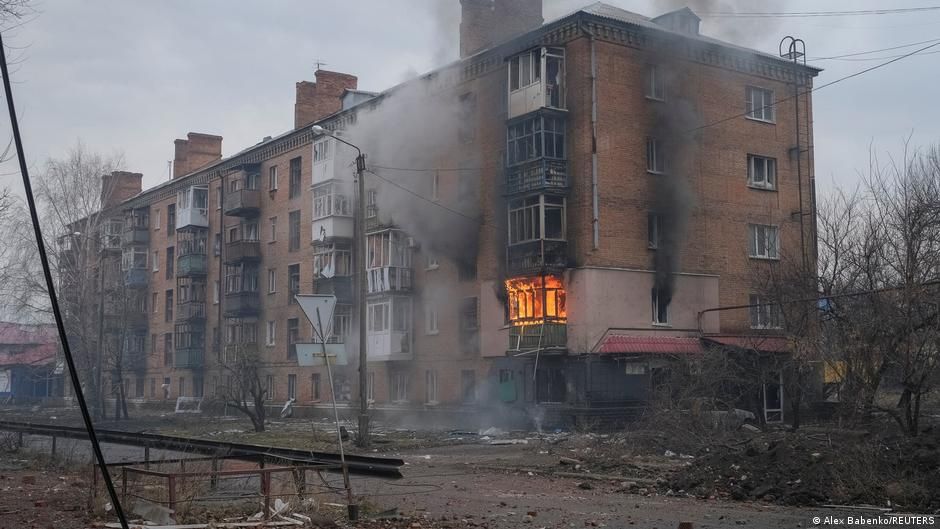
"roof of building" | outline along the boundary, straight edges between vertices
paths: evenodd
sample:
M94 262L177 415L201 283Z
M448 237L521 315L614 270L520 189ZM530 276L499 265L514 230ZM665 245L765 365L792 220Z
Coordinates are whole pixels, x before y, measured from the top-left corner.
M27 325L5 322L0 322L0 367L49 365L55 362L58 349L58 340L56 327L52 325Z
M608 331L598 343L594 352L601 354L679 354L684 355L705 353L701 340L696 337L644 336L631 335L616 331Z

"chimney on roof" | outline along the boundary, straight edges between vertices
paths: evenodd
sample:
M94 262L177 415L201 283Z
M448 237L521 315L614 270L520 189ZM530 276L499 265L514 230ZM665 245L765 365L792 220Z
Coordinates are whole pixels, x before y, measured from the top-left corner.
M174 179L192 172L221 159L222 155L222 142L223 138L220 136L191 132L187 134L187 139L178 139L174 140L175 152L173 168L173 175Z
M542 0L460 0L462 9L460 29L460 57L463 58L541 26L544 21L542 11Z
M700 19L689 7L684 8L661 15L652 19L653 22L666 28L673 31L690 35L699 35Z
M115 206L126 200L135 196L142 191L142 174L123 171L114 171L109 174L102 175L101 198L102 209L107 209Z
M295 120L295 130L342 110L342 99L346 90L353 90L357 88L358 80L356 76L348 74L318 69L315 73L315 82L303 81L296 83Z

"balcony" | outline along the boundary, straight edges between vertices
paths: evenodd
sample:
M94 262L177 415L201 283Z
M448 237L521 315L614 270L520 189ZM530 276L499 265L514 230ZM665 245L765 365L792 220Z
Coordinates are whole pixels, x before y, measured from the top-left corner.
M131 348L125 348L122 352L122 368L135 371L142 371L147 369L147 354L143 349L136 347Z
M258 343L254 342L243 342L239 343L230 343L224 345L224 362L231 364L235 364L240 356L245 355L257 355L260 349Z
M147 312L135 309L131 309L123 315L123 316L129 329L146 329L149 324L149 315Z
M568 266L567 255L567 241L536 240L509 246L507 252L507 267L510 275L538 273L544 271L554 272L562 270Z
M226 243L224 257L224 262L230 264L242 262L253 262L260 261L261 257L261 249L260 241L256 240L240 240Z
M367 271L368 281L368 294L376 294L392 292L409 292L412 288L412 275L413 271L409 268L395 267L388 267L371 269Z
M337 276L339 277L326 278L322 277L314 279L314 288L315 294L322 295L333 295L337 297L338 302L350 302L354 299L353 290L353 281L351 276Z
M123 233L123 245L145 245L149 244L149 230L147 227L135 226L128 226Z
M124 272L124 283L126 287L134 289L146 288L148 283L148 270L141 268L132 268Z
M204 356L204 349L200 347L185 347L183 348L177 348L174 355L174 367L178 368L197 369L203 368L205 363Z
M180 322L187 321L200 321L206 319L206 306L205 302L200 302L193 301L177 304L176 321Z
M378 333L370 333L367 338L368 342L367 355L368 361L409 361L413 359L412 336L410 331L386 331Z
M260 311L260 297L258 292L255 291L251 292L243 292L225 293L225 299L224 312L227 317L236 317L252 315L257 315Z
M176 277L205 276L207 273L207 258L205 254L191 254L189 255L181 255L177 260Z
M542 158L508 168L507 173L506 193L510 195L534 191L562 191L568 188L567 170L567 161Z
M254 217L258 215L260 211L260 191L256 189L239 189L239 190L226 193L224 199L224 212L226 216L243 217Z
M529 351L550 349L563 350L567 348L567 324L561 323L545 322L514 326L510 327L509 351Z
M561 48L537 48L528 51L509 60L510 78L508 109L510 119L542 108L566 109L565 68L565 50Z
M352 239L354 236L354 218L347 216L330 216L312 221L312 239L314 243L329 242L335 238Z

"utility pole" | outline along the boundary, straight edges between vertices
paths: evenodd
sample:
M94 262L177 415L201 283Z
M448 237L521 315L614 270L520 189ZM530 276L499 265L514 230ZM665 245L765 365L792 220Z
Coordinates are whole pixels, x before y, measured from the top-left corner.
M356 176L358 188L358 205L357 209L355 237L357 244L356 270L358 278L358 298L359 364L359 393L360 407L358 419L358 430L357 447L366 448L370 446L368 397L368 379L367 334L366 322L367 314L367 270L366 266L367 246L365 225L366 193L364 178L366 167L366 158L359 147L341 138L337 134L318 125L314 125L311 129L315 135L323 135L331 137L342 143L354 148L357 152L356 163Z

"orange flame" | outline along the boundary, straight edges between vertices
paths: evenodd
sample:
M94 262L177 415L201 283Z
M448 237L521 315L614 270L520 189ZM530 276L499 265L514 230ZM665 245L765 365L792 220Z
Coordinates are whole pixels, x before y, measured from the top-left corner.
M514 325L519 326L542 321L565 322L567 318L566 305L566 292L562 278L555 276L529 277L510 279L505 281L509 304L510 322Z

